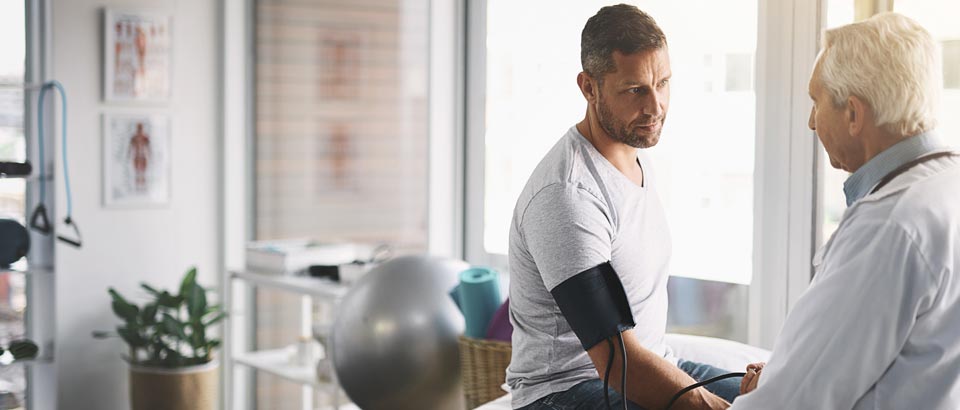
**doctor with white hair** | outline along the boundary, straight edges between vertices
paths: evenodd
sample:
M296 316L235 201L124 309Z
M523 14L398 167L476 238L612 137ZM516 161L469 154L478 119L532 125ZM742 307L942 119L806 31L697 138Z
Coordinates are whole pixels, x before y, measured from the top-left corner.
M960 409L960 156L943 143L934 131L942 77L938 48L928 32L912 20L896 13L884 13L862 22L827 30L809 85L813 106L809 121L829 155L832 166L852 173L843 185L848 206L837 230L814 258L815 276L810 286L789 313L766 366L749 368L732 409Z

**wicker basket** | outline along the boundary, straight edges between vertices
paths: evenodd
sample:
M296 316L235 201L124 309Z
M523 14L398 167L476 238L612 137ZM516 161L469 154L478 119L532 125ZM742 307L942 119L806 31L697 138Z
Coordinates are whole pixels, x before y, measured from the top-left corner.
M511 344L508 342L488 340L481 340L460 336L459 342L462 379L467 408L472 409L507 394L501 387L505 380L505 371L511 360Z

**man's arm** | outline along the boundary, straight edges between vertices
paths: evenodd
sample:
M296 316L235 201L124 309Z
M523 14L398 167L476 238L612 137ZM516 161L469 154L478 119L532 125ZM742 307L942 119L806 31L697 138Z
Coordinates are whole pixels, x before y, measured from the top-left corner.
M902 228L885 221L876 221L853 227L838 233L814 283L800 299L790 313L774 348L772 357L763 370L756 391L740 396L733 404L733 409L767 409L790 403L791 408L851 409L873 386L899 354L919 315L928 310L935 297L934 274L909 236Z
M682 389L697 382L680 369L656 354L643 347L632 331L624 331L622 335L627 354L627 398L632 402L649 409L663 409L674 395ZM726 409L730 404L701 387L684 394L673 406L670 410L695 409ZM602 341L587 351L601 378L605 376L610 355L609 344ZM614 337L614 361L610 372L609 385L620 393L622 365L622 358L619 343Z
M527 248L541 274L545 286L555 297L564 300L557 302L567 321L581 323L592 335L585 340L583 335L577 334L600 375L604 377L610 353L608 344L600 338L616 335L616 325L593 332L596 322L609 322L614 314L629 315L630 306L617 305L610 293L584 291L585 289L608 290L605 280L597 280L603 275L601 266L611 260L611 243L614 233L605 204L600 198L579 187L556 184L542 189L531 201L519 221L518 229ZM675 393L696 382L678 368L643 347L632 331L624 331L623 335L628 357L627 375L629 400L651 410L661 410ZM722 409L728 407L727 403L701 388L686 394L672 409ZM618 341L609 385L620 390L620 372L622 361ZM596 276L588 283L582 283L574 278L592 271ZM575 332L578 326L570 323ZM558 293L567 293L566 298Z

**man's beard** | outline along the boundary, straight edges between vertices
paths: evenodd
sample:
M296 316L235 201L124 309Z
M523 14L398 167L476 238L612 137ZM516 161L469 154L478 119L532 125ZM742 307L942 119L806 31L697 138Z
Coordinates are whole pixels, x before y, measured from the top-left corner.
M654 146L658 143L662 127L663 117L657 118L651 115L643 115L637 120L641 124L649 124L654 122L661 123L661 127L652 132L645 132L634 126L631 126L620 121L615 118L605 102L604 98L600 95L598 107L598 121L603 130L612 138L617 141L628 145L635 148L649 148Z

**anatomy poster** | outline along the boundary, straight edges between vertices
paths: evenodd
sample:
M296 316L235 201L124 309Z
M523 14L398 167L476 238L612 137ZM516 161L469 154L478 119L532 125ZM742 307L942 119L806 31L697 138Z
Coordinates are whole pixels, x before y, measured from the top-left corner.
M170 157L170 127L168 117L164 115L142 114L107 114L103 118L104 136L103 150L104 194L104 202L106 206L134 207L139 206L166 205L169 201L171 164Z
M171 16L162 14L130 12L107 9L104 14L105 59L104 64L104 99L110 102L126 101L141 102L165 102L169 99L171 78Z

